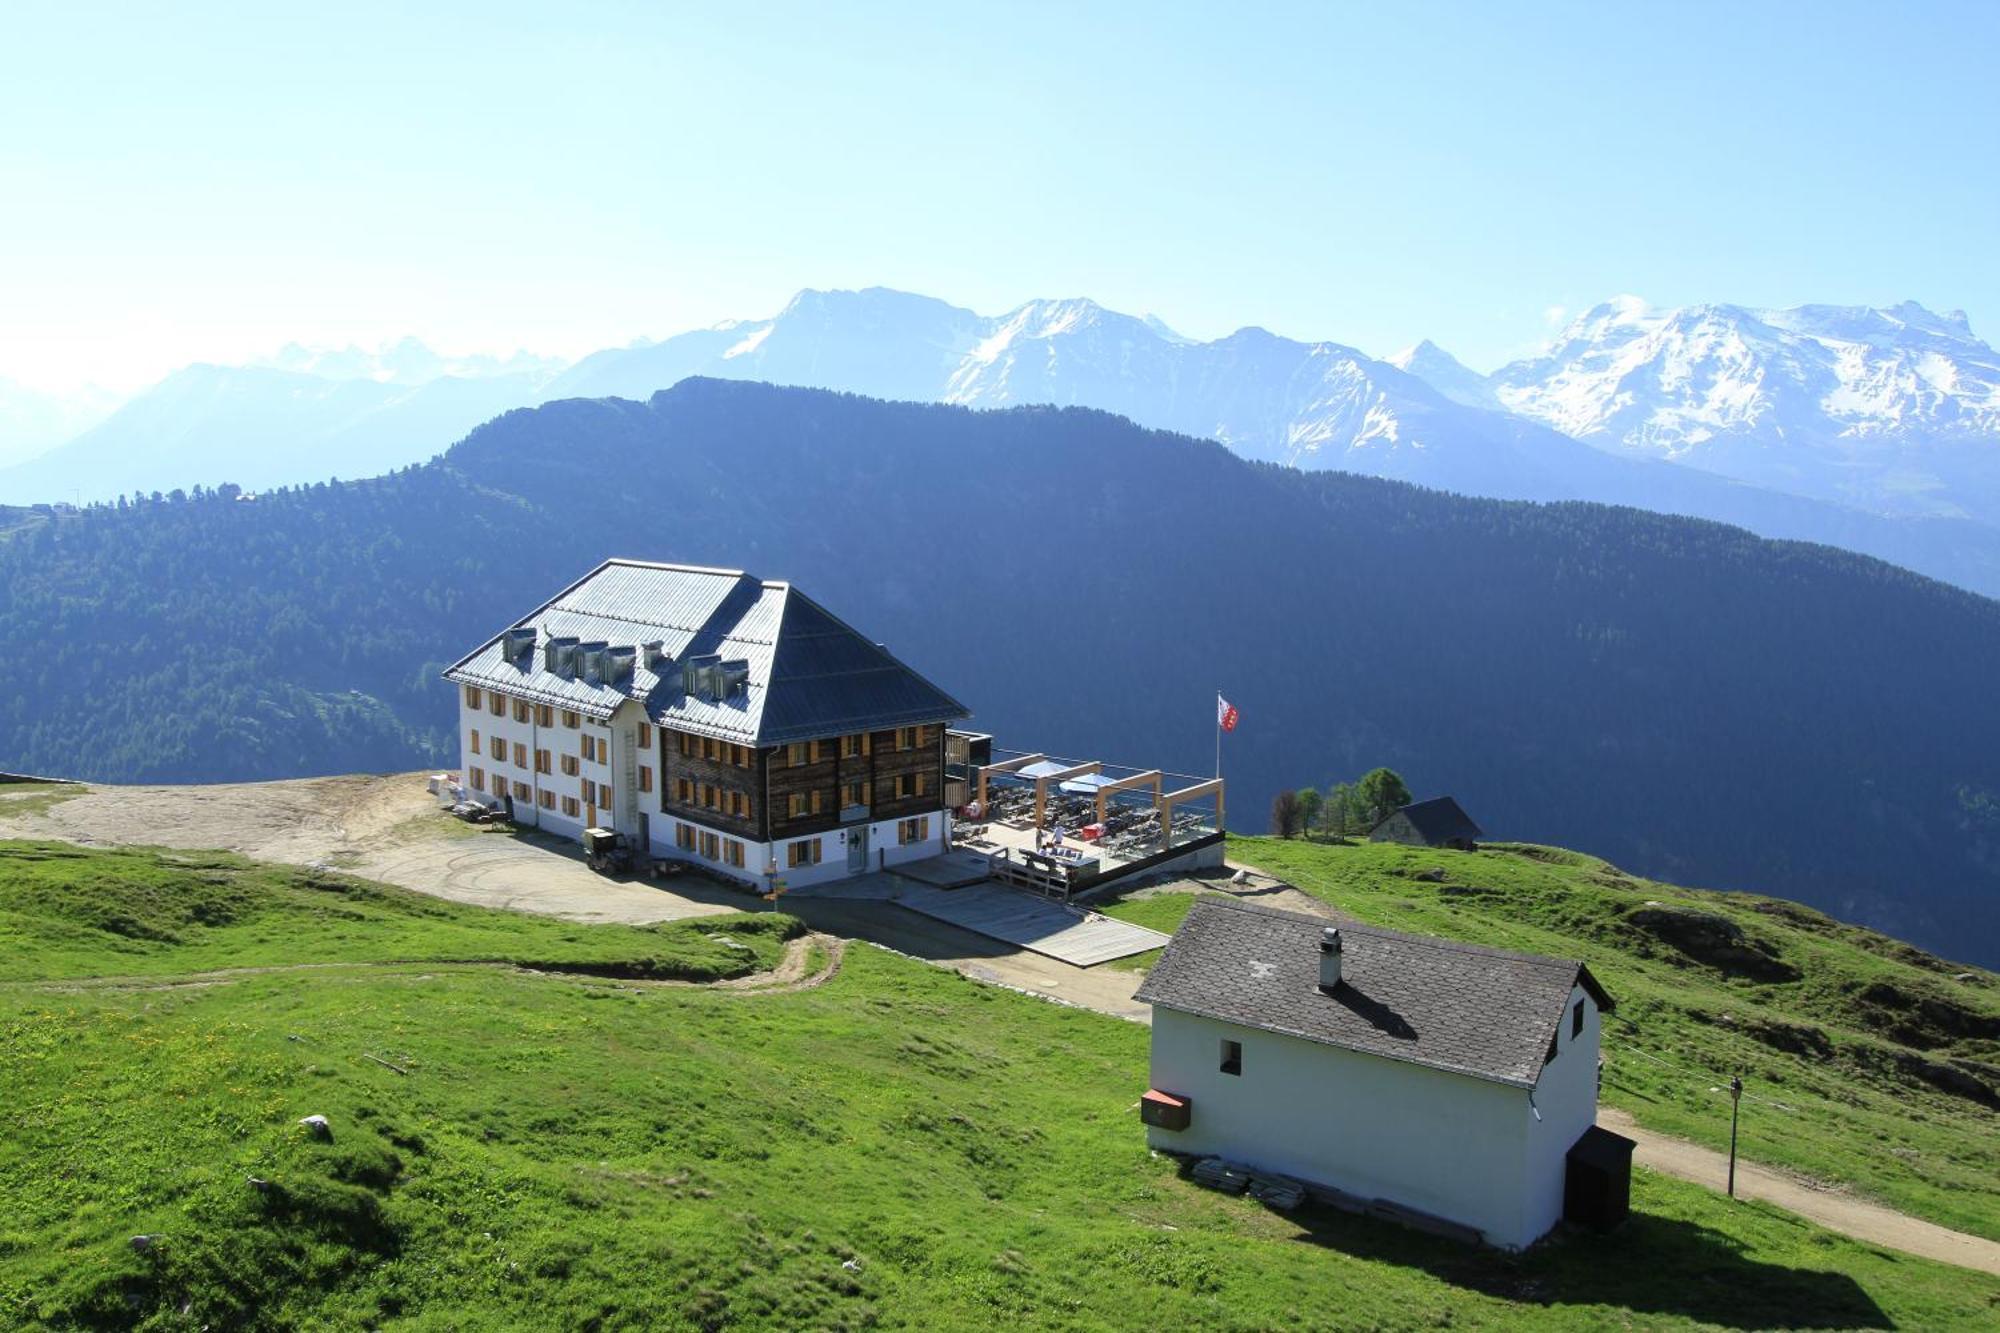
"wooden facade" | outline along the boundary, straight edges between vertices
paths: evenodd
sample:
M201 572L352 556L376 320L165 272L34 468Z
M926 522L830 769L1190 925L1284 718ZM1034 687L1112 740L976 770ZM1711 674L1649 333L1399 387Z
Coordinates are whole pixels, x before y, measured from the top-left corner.
M748 841L763 842L764 780L767 755L754 747L715 740L658 727L657 747L660 770L665 777L656 790L659 810Z
M661 728L658 734L659 767L658 808L663 812L754 842L775 842L833 831L846 825L932 814L944 808L944 726L930 724L874 732L829 736L760 750Z

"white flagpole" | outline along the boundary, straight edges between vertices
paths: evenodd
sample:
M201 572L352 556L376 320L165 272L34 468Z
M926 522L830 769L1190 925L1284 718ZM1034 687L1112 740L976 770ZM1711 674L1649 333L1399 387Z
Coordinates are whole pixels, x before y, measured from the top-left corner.
M1217 694L1216 729L1215 734L1215 776L1219 779L1221 775L1220 768L1220 740L1222 733L1222 698L1218 689Z

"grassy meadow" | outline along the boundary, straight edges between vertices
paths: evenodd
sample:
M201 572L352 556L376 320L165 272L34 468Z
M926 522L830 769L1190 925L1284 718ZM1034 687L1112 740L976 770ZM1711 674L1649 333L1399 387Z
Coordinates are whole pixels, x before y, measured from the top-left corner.
M0 816L22 816L43 814L56 805L87 793L88 788L80 784L0 775Z
M0 1325L34 1328L899 1328L1944 1327L1976 1325L2000 1308L2000 1282L1856 1244L1771 1209L1641 1173L1633 1221L1611 1235L1565 1234L1523 1256L1495 1255L1337 1213L1280 1214L1198 1189L1145 1147L1133 1107L1145 1078L1145 1028L1016 994L860 944L824 986L770 993L719 991L465 961L505 957L740 973L739 940L767 963L795 925L779 914L714 917L648 928L587 927L462 907L348 879L211 857L0 844L0 895L10 967L0 1008ZM332 1139L314 1140L296 1121L326 1115Z

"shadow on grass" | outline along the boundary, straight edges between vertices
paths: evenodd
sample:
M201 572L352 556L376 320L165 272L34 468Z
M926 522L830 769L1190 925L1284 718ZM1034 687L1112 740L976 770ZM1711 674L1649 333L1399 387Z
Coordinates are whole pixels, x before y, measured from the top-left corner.
M1509 1254L1423 1235L1388 1221L1310 1205L1294 1216L1303 1240L1356 1256L1420 1268L1442 1281L1495 1298L1539 1306L1598 1306L1644 1314L1670 1315L1731 1329L1891 1329L1896 1325L1857 1282L1845 1273L1783 1266L1751 1258L1736 1238L1694 1222L1636 1213L1608 1234L1564 1228L1526 1254Z

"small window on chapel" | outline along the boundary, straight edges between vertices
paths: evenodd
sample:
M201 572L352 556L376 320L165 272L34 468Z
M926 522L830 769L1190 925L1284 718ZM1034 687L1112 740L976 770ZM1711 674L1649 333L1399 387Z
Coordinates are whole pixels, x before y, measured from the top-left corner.
M1242 1047L1238 1040L1222 1039L1221 1047L1220 1072L1234 1076L1240 1076L1242 1072Z
M1580 1036L1583 1030L1584 1022L1584 1001L1580 999L1575 1002L1572 1014L1571 1034L1573 1038Z

